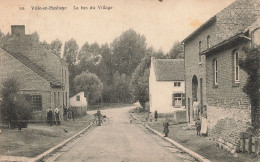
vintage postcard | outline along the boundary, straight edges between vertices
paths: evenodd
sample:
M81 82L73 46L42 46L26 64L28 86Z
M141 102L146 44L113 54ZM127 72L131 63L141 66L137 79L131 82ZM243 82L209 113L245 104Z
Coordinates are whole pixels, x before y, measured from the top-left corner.
M260 0L254 0L56 0L0 0L0 161L109 161L113 162L188 161L259 161L260 153L259 51L260 47Z

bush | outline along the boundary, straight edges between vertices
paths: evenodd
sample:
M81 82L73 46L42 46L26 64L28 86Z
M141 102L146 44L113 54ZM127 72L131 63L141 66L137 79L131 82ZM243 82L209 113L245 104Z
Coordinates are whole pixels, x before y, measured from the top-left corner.
M32 115L32 109L30 99L30 95L20 95L18 94L19 86L18 82L13 78L9 79L7 79L3 84L1 91L2 102L0 107L1 113L1 121L9 127L16 127L18 123L22 120L23 122L28 120L31 119Z

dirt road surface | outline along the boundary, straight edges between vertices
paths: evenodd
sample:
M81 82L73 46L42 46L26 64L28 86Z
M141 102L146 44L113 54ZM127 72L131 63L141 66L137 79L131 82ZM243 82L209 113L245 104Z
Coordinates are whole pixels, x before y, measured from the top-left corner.
M153 161L158 162L167 161L171 162L186 161L196 161L185 153L184 153L155 135L151 134L151 133L141 126L137 124L131 124L129 121L129 115L128 111L132 108L130 106L125 108L112 109L106 110L102 110L101 113L107 116L110 120L109 124L107 125L98 126L88 133L84 135L79 139L68 149L63 150L55 160L56 161L68 161L79 162L83 161L104 162L151 162ZM92 111L87 113L96 113Z

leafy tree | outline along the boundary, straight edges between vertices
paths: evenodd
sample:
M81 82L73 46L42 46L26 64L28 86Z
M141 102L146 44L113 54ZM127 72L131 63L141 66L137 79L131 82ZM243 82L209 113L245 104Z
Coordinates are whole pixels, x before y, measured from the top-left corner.
M0 41L4 39L4 37L5 37L3 32L2 32L0 28Z
M117 102L126 102L130 99L131 95L130 97L129 85L127 77L125 74L120 75L119 72L116 72L113 77L113 81L114 93L115 96L114 96L117 100Z
M31 35L34 39L35 41L39 42L39 35L36 31L31 34Z
M31 118L32 114L32 109L30 101L29 103L28 95L26 98L25 95L18 95L17 93L19 89L19 83L14 78L10 78L3 82L1 93L2 101L0 109L1 111L1 121L4 123L8 123L9 127L11 126L12 127L16 126L17 122L17 120L28 120Z
M102 93L103 85L103 84L99 78L94 74L87 71L83 72L79 75L76 76L73 81L77 92L79 92L84 91L87 98L90 104L92 104L98 101L99 101L100 98Z
M245 92L248 96L250 100L251 104L251 122L255 130L260 127L260 105L259 101L260 93L259 89L260 89L259 67L259 63L260 47L256 48L250 49L245 49L246 57L244 60L240 60L239 62L240 66L248 75L247 81L243 88L243 92Z
M59 57L61 57L61 52L62 42L58 39L56 39L52 41L49 46L52 53L58 56Z
M139 101L142 107L145 108L145 103L149 101L149 69L151 61L151 59L150 55L146 55L141 61L141 62L135 70L135 71L132 76L131 83L131 85L132 95L135 101Z
M79 47L78 46L76 40L72 39L69 39L71 40L65 42L64 51L63 57L64 57L69 64L69 70L70 68L74 63L75 65L76 59L77 61L78 51Z
M146 39L144 35L137 34L134 30L130 29L121 34L120 36L115 39L111 45L112 52L113 56L114 68L115 69L121 74L125 73L127 76L131 76L134 71L134 69L139 65L140 61L144 56L146 51Z
M178 41L176 41L173 46L170 50L168 54L168 57L171 59L183 59L184 57L184 50L182 44Z

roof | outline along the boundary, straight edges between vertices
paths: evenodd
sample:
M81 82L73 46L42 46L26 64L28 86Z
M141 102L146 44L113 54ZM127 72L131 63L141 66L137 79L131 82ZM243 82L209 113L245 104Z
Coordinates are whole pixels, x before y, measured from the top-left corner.
M1 50L5 52L6 52L22 63L30 69L46 80L52 84L52 85L57 86L61 86L62 84L49 74L44 70L42 69L38 66L32 62L26 57L20 54L9 52L1 48L0 47L0 52Z
M210 35L214 35L214 40L212 40L212 44L211 45L213 46L231 38L243 32L244 30L258 19L260 14L260 1L258 0L237 0L231 4L218 13L202 25L196 30L183 40L182 43L187 43L194 38L199 34L205 30L205 29L210 27Z
M216 21L216 16L215 16L211 18L203 24L197 29L193 32L180 43L184 43L188 41L197 35L201 32L206 28L212 24Z
M182 59L153 59L154 69L157 82L158 81L184 81L184 60Z

